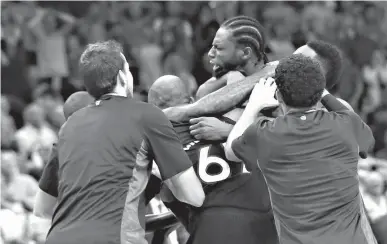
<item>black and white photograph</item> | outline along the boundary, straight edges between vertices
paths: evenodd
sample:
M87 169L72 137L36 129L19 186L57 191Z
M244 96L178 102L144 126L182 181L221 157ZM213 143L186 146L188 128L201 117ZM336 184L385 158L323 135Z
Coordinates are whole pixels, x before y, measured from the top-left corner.
M387 1L147 1L6 1L1 1L1 137L0 244L387 244Z

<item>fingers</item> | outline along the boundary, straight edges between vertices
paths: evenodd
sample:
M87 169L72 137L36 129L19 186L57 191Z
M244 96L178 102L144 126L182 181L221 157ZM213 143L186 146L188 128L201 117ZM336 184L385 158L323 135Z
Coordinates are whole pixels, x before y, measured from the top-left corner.
M189 127L190 131L197 129L203 126L202 125L199 121L199 123L195 123L197 124L192 125Z
M204 120L204 117L200 117L198 118L194 118L189 120L190 125L191 124L195 124L199 123L199 122Z
M192 130L190 131L191 135L195 137L195 139L203 139L203 135L205 131L204 128L197 128L199 129Z
M275 85L275 79L271 78L273 77L270 77L266 78L261 78L257 84L265 85L266 86L270 86Z

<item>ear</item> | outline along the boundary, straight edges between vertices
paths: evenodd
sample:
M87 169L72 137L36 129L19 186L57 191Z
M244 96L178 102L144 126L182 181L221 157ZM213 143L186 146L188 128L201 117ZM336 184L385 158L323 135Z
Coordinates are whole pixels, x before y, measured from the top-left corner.
M123 72L121 71L123 70L119 70L117 77L117 84L118 82L121 86L125 86L126 84L126 78Z
M252 57L253 51L251 47L247 46L242 48L241 49L241 56L242 60L247 61L245 60L249 60Z

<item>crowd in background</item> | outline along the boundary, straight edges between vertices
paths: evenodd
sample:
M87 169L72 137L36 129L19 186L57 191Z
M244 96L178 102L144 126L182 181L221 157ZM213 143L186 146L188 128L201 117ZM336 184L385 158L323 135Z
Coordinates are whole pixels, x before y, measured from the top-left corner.
M367 160L360 161L359 176L367 212L375 228L380 228L379 222L387 222L387 22L387 3L381 2L181 2L151 2L147 1L129 2L1 2L1 180L0 243L42 243L49 226L49 221L36 218L30 214L40 175L51 146L57 139L57 132L65 120L62 111L63 101L74 92L85 89L77 71L78 60L85 46L93 42L114 39L123 44L135 81L135 99L145 100L148 89L160 75L173 74L181 77L192 92L210 77L212 69L207 56L214 36L221 23L227 18L242 14L253 17L260 21L267 31L268 43L266 51L270 60L277 60L290 54L309 40L320 39L331 42L341 48L344 59L344 67L340 82L331 92L349 102L357 113L367 122L374 132L376 143Z

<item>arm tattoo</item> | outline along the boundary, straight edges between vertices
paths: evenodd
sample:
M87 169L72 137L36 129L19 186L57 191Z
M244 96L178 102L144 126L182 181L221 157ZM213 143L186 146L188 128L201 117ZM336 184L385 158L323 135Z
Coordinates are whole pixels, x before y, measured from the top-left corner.
M170 120L179 121L184 121L188 120L193 117L198 117L206 115L210 115L225 112L231 109L242 102L247 98L249 94L252 90L257 82L262 78L270 77L274 75L275 65L269 65L260 70L252 75L247 77L240 81L227 85L220 89L212 93L205 96L199 100L192 104L169 108L164 110L165 113Z

